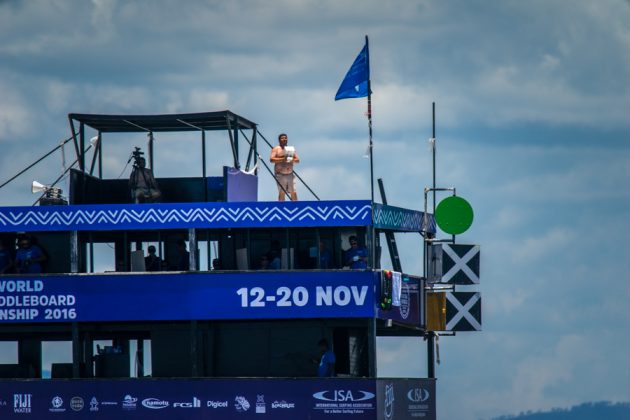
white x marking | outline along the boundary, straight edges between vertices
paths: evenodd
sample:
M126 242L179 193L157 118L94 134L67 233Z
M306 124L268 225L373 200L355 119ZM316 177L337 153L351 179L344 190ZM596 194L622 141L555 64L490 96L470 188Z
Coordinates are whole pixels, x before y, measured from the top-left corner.
M479 244L474 246L462 257L459 257L450 246L444 244L443 250L455 263L448 272L443 275L441 282L448 283L456 273L461 270L468 276L472 283L479 284L479 278L470 268L467 264L480 250Z
M481 331L481 325L472 315L469 311L472 307L480 298L480 293L474 293L469 299L466 304L462 306L458 299L451 293L447 293L446 296L447 300L453 305L458 312L446 325L446 330L451 331L459 322L462 318L466 318L466 319L472 326L476 331Z

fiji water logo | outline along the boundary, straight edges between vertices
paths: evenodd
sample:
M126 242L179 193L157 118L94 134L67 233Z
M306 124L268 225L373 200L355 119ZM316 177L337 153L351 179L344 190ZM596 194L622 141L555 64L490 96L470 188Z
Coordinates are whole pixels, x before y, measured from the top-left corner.
M415 403L419 403L427 401L430 397L430 395L429 391L423 388L413 388L408 391L407 396L408 400L411 402Z
M366 401L374 398L376 394L369 392L360 390L353 393L351 390L325 390L313 394L313 398L323 401L336 402L355 402Z
M394 402L395 398L394 393L394 387L392 383L386 384L385 388L384 407L384 413L385 419L390 420L393 418L394 412Z
M235 408L237 412L245 412L249 410L250 406L250 404L248 400L243 396L236 396L235 399Z
M31 413L32 409L32 394L13 394L13 405L14 413L22 414L26 414Z

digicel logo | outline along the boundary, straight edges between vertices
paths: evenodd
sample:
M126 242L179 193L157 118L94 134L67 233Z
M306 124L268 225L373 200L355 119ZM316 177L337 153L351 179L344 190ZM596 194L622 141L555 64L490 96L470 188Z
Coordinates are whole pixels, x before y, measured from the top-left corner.
M211 401L207 401L207 407L215 408L228 408L228 401L215 401L209 400Z

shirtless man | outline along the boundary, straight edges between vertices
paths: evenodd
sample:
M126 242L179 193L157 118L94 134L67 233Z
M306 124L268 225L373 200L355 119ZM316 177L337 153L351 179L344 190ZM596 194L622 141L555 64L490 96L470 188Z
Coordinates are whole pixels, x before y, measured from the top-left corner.
M286 153L286 149L288 141L288 136L283 133L278 136L279 145L273 148L271 152L270 161L275 164L275 176L277 181L279 194L278 199L280 201L285 201L285 190L290 194L292 202L298 200L295 189L293 165L300 162L298 154L294 153L292 158Z

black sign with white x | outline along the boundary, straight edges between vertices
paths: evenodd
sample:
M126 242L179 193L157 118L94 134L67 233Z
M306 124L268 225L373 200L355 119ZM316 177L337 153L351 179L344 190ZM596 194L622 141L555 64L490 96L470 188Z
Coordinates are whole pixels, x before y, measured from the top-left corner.
M481 331L481 294L478 292L453 292L451 293L446 293L446 331Z
M442 244L434 245L429 248L429 281L462 285L479 284L480 280L480 249L479 245Z

